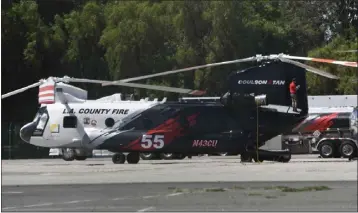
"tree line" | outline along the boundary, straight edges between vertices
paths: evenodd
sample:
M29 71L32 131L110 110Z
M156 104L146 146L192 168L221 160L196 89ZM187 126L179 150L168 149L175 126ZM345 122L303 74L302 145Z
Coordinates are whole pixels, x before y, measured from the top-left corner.
M357 53L343 53L336 50L346 50L357 49L358 17L357 19L358 2L353 0L337 0L321 1L317 0L293 1L266 0L254 1L164 1L157 0L139 1L118 1L99 0L95 1L73 0L55 0L19 1L7 0L2 2L2 94L35 82L42 78L67 75L72 77L93 79L110 80L120 79L209 63L248 57L258 54L272 54L283 53L300 56L321 57L342 60L357 61ZM210 96L220 95L228 73L250 66L250 64L235 64L180 74L176 74L150 79L138 83L146 83L207 90ZM357 81L355 68L315 63L307 63L313 66L340 76L341 80L331 80L308 74L308 91L310 95L337 94L356 94ZM37 109L37 88L3 100L3 120L19 121L31 119ZM114 86L103 87L99 85L81 84L79 86L89 91L89 98L97 98L117 92L128 93L134 92L140 96L161 97L165 96L175 98L176 94Z

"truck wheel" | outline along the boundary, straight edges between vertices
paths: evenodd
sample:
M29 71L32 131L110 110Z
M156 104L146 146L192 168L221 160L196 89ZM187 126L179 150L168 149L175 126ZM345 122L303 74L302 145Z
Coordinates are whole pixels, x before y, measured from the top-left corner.
M335 154L335 145L334 147L333 142L329 141L325 141L323 142L319 145L318 150L320 154L321 157L324 158L332 158Z
M155 154L153 153L140 153L140 158L143 160L154 160L155 156Z
M344 141L340 146L339 151L342 157L343 156L345 158L351 158L355 156L356 154L357 156L357 148L355 144L353 142L349 141Z

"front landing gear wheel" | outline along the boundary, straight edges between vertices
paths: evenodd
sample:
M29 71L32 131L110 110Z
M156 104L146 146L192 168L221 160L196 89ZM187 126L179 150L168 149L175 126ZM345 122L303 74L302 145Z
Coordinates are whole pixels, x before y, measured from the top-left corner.
M128 164L137 164L139 162L140 158L140 157L139 153L133 152L131 154L130 152L127 156L127 160Z
M126 156L122 153L117 153L113 155L112 158L112 162L115 164L124 164L126 159Z
M83 161L87 159L87 156L77 156L76 155L75 160L79 161Z
M62 149L62 156L63 160L68 161L73 161L75 159L76 155L75 150L73 149L69 149L69 148L67 149Z

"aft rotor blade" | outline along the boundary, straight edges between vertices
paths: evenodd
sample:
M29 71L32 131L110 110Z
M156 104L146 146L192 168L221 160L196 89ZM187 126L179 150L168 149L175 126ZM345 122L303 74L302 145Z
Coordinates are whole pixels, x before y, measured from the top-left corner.
M310 72L326 77L332 79L339 79L339 77L324 71L318 69L302 63L288 59L284 58L280 58L281 61L288 63L290 63L303 68Z
M294 56L284 55L279 56L282 58L297 60L301 60L310 61L326 63L341 65L346 66L354 67L358 67L357 62L344 61L340 61L329 59L316 58L304 57Z
M113 83L112 85L124 86L129 87L147 89L162 91L168 92L179 93L194 95L203 95L206 93L205 91L188 89L182 88L169 87L165 86L151 85L132 83L119 82L117 83ZM107 83L112 83L111 81L95 80L87 79L71 78L67 77L62 79L72 82L92 83L104 84Z
M1 96L2 99L16 94L20 93L32 88L37 87L43 83L40 81L38 82L25 87L21 88L5 94Z
M103 86L106 86L120 82L128 82L137 80L141 80L159 76L167 75L176 73L194 70L204 68L216 66L225 65L229 64L245 62L254 61L256 60L256 57L250 57L248 58L240 59L229 61L214 63L196 66L180 69L162 72L160 73L152 74L141 76L115 81L111 82L113 83L103 84Z

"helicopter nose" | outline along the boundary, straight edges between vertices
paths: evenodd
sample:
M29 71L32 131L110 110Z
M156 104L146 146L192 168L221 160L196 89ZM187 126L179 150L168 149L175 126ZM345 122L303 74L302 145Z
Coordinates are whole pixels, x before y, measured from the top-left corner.
M32 123L29 123L23 126L20 130L20 138L24 141L28 143L30 142L31 137L33 133L36 128L36 123L34 122L30 122Z

